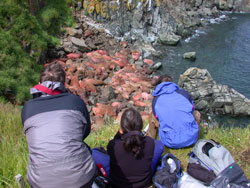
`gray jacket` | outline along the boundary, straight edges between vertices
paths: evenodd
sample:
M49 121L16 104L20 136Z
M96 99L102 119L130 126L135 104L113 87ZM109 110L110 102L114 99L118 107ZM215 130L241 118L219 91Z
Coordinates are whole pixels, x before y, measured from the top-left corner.
M78 188L86 184L93 179L96 170L95 165L87 145L82 141L87 137L90 132L90 120L88 111L83 101L77 96L66 92L66 90L61 83L46 82L41 85L43 85L53 90L59 90L63 93L52 96L50 96L33 88L30 92L37 97L25 103L22 113L22 120L27 140L29 152L29 161L27 178L31 187L36 188Z

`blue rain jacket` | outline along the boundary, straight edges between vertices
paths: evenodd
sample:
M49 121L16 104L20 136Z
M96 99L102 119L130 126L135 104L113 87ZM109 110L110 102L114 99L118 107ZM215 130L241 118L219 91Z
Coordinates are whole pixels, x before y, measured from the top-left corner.
M167 147L172 148L181 148L189 146L193 144L197 141L199 132L199 126L196 122L194 118L193 113L194 108L193 101L189 101L187 97L191 98L189 94L183 90L178 87L175 83L171 82L163 82L157 86L152 95L157 98L156 102L153 105L153 109L158 120L160 125L159 131L159 135L160 139ZM179 93L180 89L184 95Z

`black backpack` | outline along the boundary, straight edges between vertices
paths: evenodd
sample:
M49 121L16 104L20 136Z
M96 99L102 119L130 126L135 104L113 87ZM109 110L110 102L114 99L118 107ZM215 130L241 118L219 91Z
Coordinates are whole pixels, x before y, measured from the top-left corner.
M172 154L167 153L162 157L161 166L158 167L156 172L153 178L153 182L155 187L160 188L177 188L179 178L183 175L180 162L178 158L177 158ZM171 161L171 164L168 163Z

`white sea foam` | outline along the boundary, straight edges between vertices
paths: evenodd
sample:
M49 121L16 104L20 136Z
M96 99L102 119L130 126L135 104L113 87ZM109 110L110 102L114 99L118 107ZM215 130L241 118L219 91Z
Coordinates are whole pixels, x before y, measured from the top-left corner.
M184 42L189 43L191 38L189 37L184 40L186 41Z
M211 19L209 20L211 24L215 24L216 23L216 19Z
M227 18L226 17L226 15L222 15L218 18L223 19Z
M196 33L201 34L206 34L206 32L201 30L195 30Z

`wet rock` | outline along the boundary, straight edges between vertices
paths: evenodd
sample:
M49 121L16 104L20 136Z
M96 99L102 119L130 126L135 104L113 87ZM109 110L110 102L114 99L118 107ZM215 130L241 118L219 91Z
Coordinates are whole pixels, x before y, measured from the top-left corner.
M155 71L156 70L160 69L162 67L162 63L160 62L158 62L152 66L151 69Z
M183 54L183 58L185 59L194 60L196 59L196 52L187 52Z

